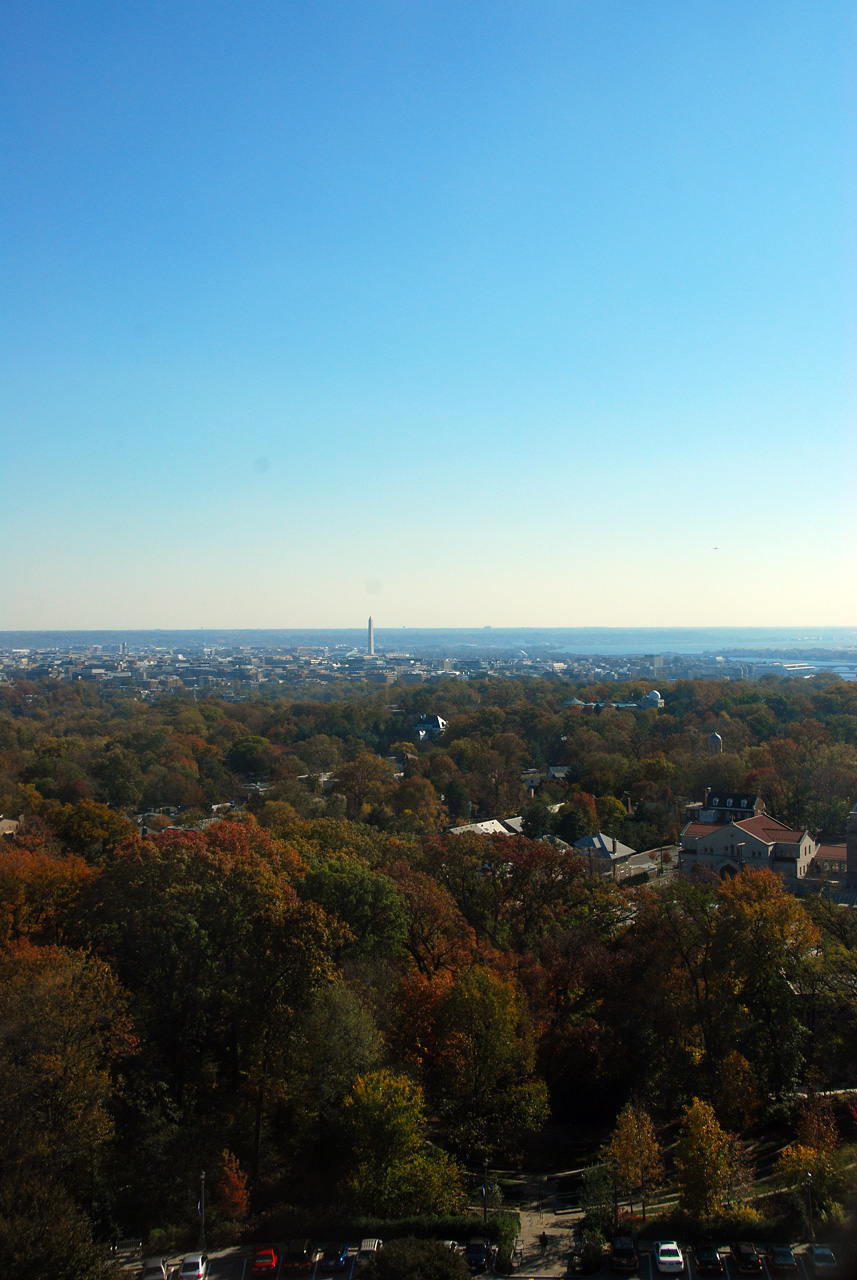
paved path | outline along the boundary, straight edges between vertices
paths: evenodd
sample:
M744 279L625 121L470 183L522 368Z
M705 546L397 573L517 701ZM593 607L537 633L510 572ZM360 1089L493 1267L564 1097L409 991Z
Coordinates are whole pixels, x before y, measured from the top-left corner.
M528 1277L564 1277L568 1275L570 1258L575 1242L574 1231L579 1215L570 1211L558 1198L555 1180L547 1176L531 1176L525 1181L523 1198L517 1206L521 1223L519 1241L520 1253L516 1261L516 1274ZM540 1239L543 1232L547 1237L546 1249L542 1249Z

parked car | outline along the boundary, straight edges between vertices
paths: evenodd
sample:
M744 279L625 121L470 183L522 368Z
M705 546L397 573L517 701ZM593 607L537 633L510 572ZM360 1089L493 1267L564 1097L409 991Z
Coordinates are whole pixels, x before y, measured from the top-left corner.
M383 1247L383 1241L376 1238L366 1238L361 1241L357 1254L355 1266L358 1270L368 1264Z
M731 1246L731 1254L734 1262L739 1272L747 1274L759 1273L763 1271L763 1260L753 1244L749 1242L734 1242Z
M209 1273L209 1260L207 1255L202 1253L195 1253L190 1255L186 1255L182 1261L178 1274L180 1280L207 1280Z
M277 1271L278 1263L278 1252L273 1246L262 1246L255 1249L251 1273L252 1277L274 1277Z
M637 1270L639 1265L638 1255L635 1249L633 1239L629 1237L618 1237L613 1240L610 1260L611 1270L618 1272L633 1272Z
M324 1251L321 1261L321 1269L326 1272L340 1272L346 1269L348 1254L348 1244L334 1244L328 1246Z
M480 1273L486 1271L492 1260L493 1252L490 1241L484 1237L473 1237L467 1244L465 1250L465 1262L472 1273Z
M811 1245L808 1256L811 1270L814 1276L831 1280L839 1275L838 1263L833 1252L829 1247L820 1245Z
M301 1273L311 1271L315 1256L315 1250L312 1242L307 1239L293 1239L288 1242L285 1252L281 1255L284 1270L293 1273Z
M662 1241L655 1243L654 1249L656 1266L658 1271L663 1274L676 1274L684 1272L684 1257L676 1241Z
M140 1274L141 1280L168 1280L169 1274L165 1258L151 1258L144 1261L143 1268Z
M797 1260L791 1248L784 1245L772 1245L767 1246L766 1254L768 1265L773 1274L787 1276L797 1276L799 1272Z
M715 1245L709 1243L698 1245L694 1251L694 1257L698 1273L703 1276L720 1275L725 1271L723 1261Z

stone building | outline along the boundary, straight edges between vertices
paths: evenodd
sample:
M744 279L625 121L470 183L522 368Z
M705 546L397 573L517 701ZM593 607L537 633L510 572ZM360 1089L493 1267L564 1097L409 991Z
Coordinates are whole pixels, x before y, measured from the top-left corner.
M680 836L679 867L689 873L695 867L704 867L722 878L736 874L746 867L757 869L765 867L777 873L791 886L796 886L809 875L818 847L808 830L795 830L767 813L762 799L751 794L707 791L704 801L688 806L686 811L687 823ZM857 887L857 811L850 816L854 819L854 853L855 887Z

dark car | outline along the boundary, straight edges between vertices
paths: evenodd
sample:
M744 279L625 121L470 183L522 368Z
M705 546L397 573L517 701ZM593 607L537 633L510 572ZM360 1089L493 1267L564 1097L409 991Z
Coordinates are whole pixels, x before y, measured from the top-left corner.
M784 1245L772 1245L767 1246L766 1254L768 1265L773 1274L787 1276L797 1276L799 1273L797 1260L791 1248Z
M474 1237L467 1244L465 1250L465 1262L472 1273L485 1272L492 1261L492 1249L489 1240L484 1237Z
M629 1237L618 1237L613 1240L610 1262L611 1270L618 1272L633 1272L638 1269L639 1263L633 1240Z
M312 1269L315 1253L314 1247L311 1241L307 1239L293 1239L288 1242L286 1249L282 1256L284 1270L290 1273L308 1272Z
M348 1244L335 1244L327 1247L322 1255L321 1268L324 1272L340 1272L346 1269L348 1254Z
M724 1264L716 1247L712 1244L701 1244L694 1249L694 1256L697 1272L703 1276L724 1274Z
M838 1264L832 1250L828 1246L811 1245L808 1256L812 1274L822 1280L834 1280L839 1274Z
M749 1242L734 1242L731 1246L731 1255L739 1272L747 1274L756 1274L763 1272L763 1260L753 1244Z

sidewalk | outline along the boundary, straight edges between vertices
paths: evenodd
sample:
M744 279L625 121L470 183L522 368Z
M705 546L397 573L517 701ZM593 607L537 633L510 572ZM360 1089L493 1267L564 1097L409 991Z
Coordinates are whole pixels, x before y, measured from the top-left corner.
M516 1275L528 1277L566 1277L569 1273L569 1263L575 1243L575 1229L579 1215L569 1210L558 1198L555 1180L545 1176L534 1176L527 1179L524 1197L517 1207L521 1223L518 1241L520 1252L516 1261ZM543 1232L547 1237L547 1247L542 1251L540 1239Z

